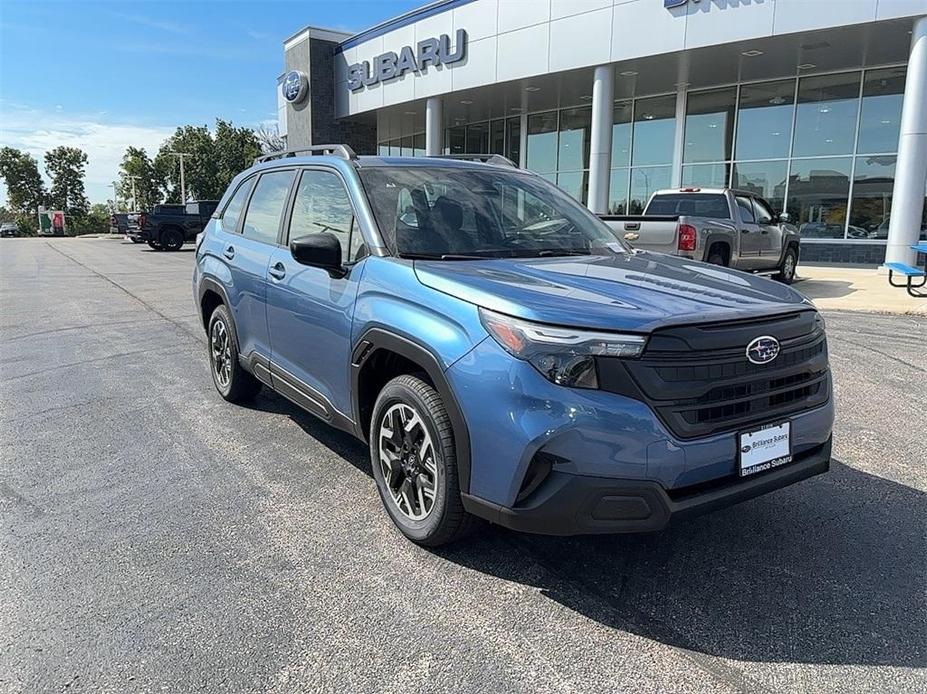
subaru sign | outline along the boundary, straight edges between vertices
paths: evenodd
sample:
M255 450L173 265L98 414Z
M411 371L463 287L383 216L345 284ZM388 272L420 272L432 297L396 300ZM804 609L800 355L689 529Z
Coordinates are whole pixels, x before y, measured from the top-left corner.
M431 66L448 65L461 61L466 57L467 33L463 28L456 31L456 48L451 52L451 38L444 33L437 39L431 38L418 42L414 51L411 46L404 46L398 53L391 51L378 55L372 61L363 61L349 66L347 83L350 90L355 92L378 83L398 78L409 72L420 72Z
M282 91L284 98L287 102L295 104L304 100L308 91L308 79L304 72L293 70L286 74L282 84Z

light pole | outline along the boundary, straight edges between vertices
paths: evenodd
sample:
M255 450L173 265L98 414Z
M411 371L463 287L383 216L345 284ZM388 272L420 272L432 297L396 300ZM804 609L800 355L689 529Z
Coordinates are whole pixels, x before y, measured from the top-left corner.
M181 194L181 202L186 203L185 179L184 158L191 156L189 153L177 152L167 152L169 154L179 158L180 164Z
M135 180L141 178L141 176L135 175L128 175L125 176L131 180L132 188L133 211L138 212L138 205L136 193L136 185Z
M118 185L116 181L109 183L109 187L112 187L114 191L113 206L113 211L114 213L118 212L119 205L118 202Z

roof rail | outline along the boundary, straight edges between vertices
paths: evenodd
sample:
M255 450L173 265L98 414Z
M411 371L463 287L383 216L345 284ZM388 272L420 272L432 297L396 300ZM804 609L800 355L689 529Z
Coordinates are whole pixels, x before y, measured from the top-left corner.
M518 165L510 159L498 154L444 154L440 155L432 155L432 158L455 159L469 161L477 161L483 163L507 166L518 168Z
M254 165L280 158L285 158L297 156L302 154L319 155L330 155L339 156L348 160L353 160L357 159L356 153L347 144L322 144L270 153L257 157L254 161Z

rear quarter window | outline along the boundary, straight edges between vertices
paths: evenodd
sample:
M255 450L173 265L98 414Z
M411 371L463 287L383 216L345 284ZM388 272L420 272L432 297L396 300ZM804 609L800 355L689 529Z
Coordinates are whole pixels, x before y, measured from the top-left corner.
M252 176L241 183L227 204L220 217L222 229L228 233L234 233L237 231L238 223L246 201L256 178Z

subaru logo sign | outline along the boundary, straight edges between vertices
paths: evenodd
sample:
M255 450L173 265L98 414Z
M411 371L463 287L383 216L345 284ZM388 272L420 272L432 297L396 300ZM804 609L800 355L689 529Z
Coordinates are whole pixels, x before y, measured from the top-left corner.
M348 66L347 86L353 92L401 77L410 72L419 73L427 70L429 66L435 67L449 65L462 61L466 58L467 44L467 32L463 29L457 29L455 37L456 45L453 50L450 36L444 33L438 38L426 38L414 46L403 46L398 53L391 51L375 56L372 61L364 61Z
M295 104L301 102L306 96L308 89L308 79L304 73L300 71L294 70L287 73L282 84L282 91L284 98L287 102Z
M771 336L762 336L756 338L749 343L746 349L746 357L751 363L760 365L768 363L776 359L780 351L780 345L777 339Z

